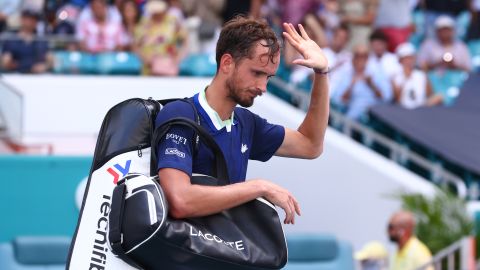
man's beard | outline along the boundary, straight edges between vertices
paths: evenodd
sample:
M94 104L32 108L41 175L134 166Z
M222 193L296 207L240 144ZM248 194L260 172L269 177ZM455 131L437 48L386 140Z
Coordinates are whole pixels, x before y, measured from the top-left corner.
M237 76L235 71L232 77L227 79L226 84L227 89L228 87L228 93L229 91L228 97L230 98L236 103L243 107L247 108L252 106L254 102L254 97L247 97L242 99L241 94L248 91L248 89L241 89L237 88L238 83L237 79L236 81Z

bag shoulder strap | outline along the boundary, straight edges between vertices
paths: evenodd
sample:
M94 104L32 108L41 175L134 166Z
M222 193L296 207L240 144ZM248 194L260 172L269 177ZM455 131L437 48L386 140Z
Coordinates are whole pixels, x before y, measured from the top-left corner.
M156 101L159 103L163 106L167 105L167 104L172 102L179 101L184 102L190 104L194 115L194 120L196 124L200 126L200 116L192 98L188 98L177 98L158 100ZM152 155L150 166L150 175L154 177L157 173L157 160L152 157L154 157L153 153L156 152L156 145L158 144L153 144L154 138L154 132L152 132L152 142L151 147ZM196 143L194 144L193 149L193 153L194 157L196 157L198 153L199 145L199 137L195 132L192 141ZM161 111L161 107L159 111L157 114L162 112ZM155 119L153 119L153 124L155 124Z

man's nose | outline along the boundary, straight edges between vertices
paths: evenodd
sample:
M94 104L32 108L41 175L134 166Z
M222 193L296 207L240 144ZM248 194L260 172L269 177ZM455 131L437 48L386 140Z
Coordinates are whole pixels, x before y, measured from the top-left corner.
M257 81L257 85L256 86L257 90L260 90L262 93L263 94L267 91L267 87L268 79L261 79Z

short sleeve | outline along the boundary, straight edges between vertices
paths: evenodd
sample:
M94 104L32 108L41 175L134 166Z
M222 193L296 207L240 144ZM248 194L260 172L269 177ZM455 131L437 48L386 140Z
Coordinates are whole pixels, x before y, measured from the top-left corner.
M180 170L189 175L192 174L194 139L195 141L194 132L190 128L183 126L174 126L169 130L168 130L156 147L157 155L157 170L164 168L171 168ZM193 119L193 111L190 104L181 101L177 101L164 107L157 116L156 121L156 127L158 127L170 119L176 117L183 117Z
M276 152L283 142L285 134L285 130L283 126L273 124L269 123L265 119L260 117L257 115L252 113L254 120L254 127L253 136L252 149L250 153L250 159L254 160L265 161L269 160Z

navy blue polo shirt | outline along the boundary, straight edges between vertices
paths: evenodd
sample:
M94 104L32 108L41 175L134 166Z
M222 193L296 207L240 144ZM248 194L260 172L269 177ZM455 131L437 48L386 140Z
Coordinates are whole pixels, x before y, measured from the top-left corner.
M17 62L18 65L15 71L23 73L27 73L31 72L31 68L36 64L41 62L45 62L48 51L48 43L44 40L38 40L26 41L19 37L19 38L11 40L7 40L3 45L3 53L9 53L12 55L12 59Z
M244 108L236 107L230 119L222 121L219 116L208 104L205 97L205 90L193 96L193 102L199 114L201 126L209 132L221 149L226 160L231 183L241 182L245 180L249 159L263 161L269 160L274 154L283 142L285 134L284 127L269 123L264 119ZM195 134L190 128L182 126L175 126L170 129L157 147L158 159L158 169L167 168L174 168L182 171L191 176L194 173L211 175L214 162L213 154L206 145L200 142L197 154L194 156ZM156 121L157 127L169 119L176 117L184 117L195 120L192 105L182 101L176 101L166 105L158 115Z

